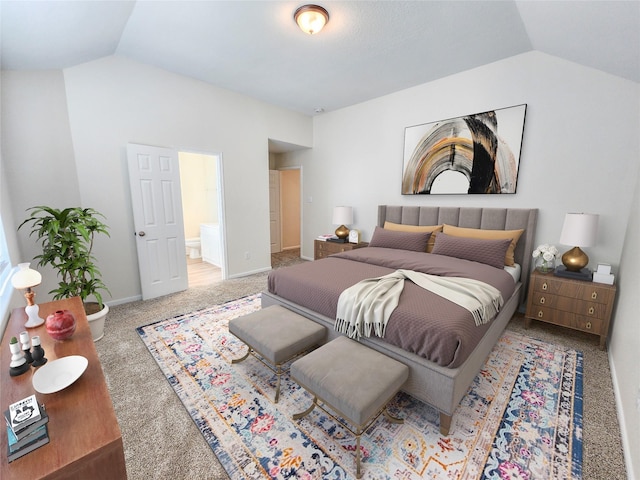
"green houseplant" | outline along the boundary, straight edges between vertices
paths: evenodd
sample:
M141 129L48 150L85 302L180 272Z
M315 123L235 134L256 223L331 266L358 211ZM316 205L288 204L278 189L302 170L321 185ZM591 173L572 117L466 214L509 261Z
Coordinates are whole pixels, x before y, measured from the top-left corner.
M90 325L96 314L103 324L97 328L102 329L108 308L103 302L102 292L110 293L103 281L92 252L95 236L101 234L109 235L107 225L102 222L105 216L91 208L72 207L61 209L44 206L36 206L26 209L30 216L19 225L18 230L27 224L31 227L30 236L35 236L42 249L42 253L34 257L39 266L49 265L57 271L59 282L57 287L49 292L55 300L76 296L81 297ZM92 325L93 340L101 338L102 332L96 333Z

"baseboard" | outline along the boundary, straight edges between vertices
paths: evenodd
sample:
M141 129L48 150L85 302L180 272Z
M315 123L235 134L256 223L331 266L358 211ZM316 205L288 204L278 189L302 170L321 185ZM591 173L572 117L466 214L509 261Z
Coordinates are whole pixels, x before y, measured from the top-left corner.
M142 300L142 296L140 295L136 295L134 296L128 297L110 301L105 303L110 307L114 306L128 303L136 301Z
M266 272L271 270L272 269L270 266L264 268L240 273L228 276L227 278L230 279L236 278L240 278L260 273Z
M627 471L627 478L632 480L637 478L633 469L633 464L631 460L631 452L632 452L627 430L624 412L621 402L621 393L620 391L614 364L610 349L607 350L612 380L617 413L621 436L621 441L623 449L623 454L625 463L625 467Z

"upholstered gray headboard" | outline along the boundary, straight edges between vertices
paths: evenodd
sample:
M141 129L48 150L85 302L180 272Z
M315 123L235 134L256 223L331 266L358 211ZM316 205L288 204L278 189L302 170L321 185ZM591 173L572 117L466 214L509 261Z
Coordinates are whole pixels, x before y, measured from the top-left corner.
M520 264L522 269L521 280L523 287L521 291L520 302L524 301L527 291L535 238L538 209L496 208L455 207L413 206L399 206L379 205L378 210L378 225L382 227L385 221L401 224L414 225L434 225L447 224L461 227L500 230L510 230L521 229L525 230L519 240L514 253L516 263Z

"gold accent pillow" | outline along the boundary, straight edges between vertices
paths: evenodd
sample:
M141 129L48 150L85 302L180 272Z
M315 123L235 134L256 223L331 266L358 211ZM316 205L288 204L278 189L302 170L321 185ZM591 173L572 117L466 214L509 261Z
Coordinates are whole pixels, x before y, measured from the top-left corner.
M513 266L515 262L514 257L514 253L518 240L525 229L511 230L492 230L460 227L444 224L443 228L443 232L448 235L461 237L481 239L489 239L493 240L504 239L510 239L511 242L505 256L505 265L509 266Z
M443 225L427 226L410 225L400 224L385 221L383 228L388 230L410 232L430 232L431 235L427 243L426 252L431 253L433 249L435 242L435 238L437 233L443 231Z

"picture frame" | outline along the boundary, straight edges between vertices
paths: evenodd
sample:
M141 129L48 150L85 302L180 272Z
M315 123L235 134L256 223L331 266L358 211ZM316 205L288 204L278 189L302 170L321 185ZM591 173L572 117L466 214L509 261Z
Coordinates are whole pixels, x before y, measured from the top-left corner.
M402 195L431 194L516 194L518 175L527 104L515 106L467 115L405 128L402 186Z

